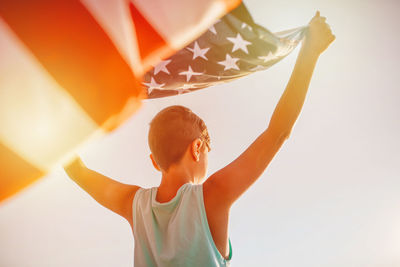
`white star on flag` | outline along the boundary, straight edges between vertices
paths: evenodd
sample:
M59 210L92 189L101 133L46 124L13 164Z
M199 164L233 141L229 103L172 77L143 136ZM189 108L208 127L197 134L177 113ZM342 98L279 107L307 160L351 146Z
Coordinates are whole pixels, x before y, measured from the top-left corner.
M179 75L186 75L187 81L188 82L194 74L195 75L199 75L204 74L199 72L194 72L191 67L190 64L188 70L189 71L184 71L179 73Z
M243 50L246 54L248 54L247 45L249 45L252 43L243 39L239 33L238 33L236 37L235 38L231 37L228 37L226 38L234 44L232 51L233 52L239 49Z
M162 71L168 74L170 74L170 73L166 67L166 65L167 65L173 60L164 60L166 61L162 61L154 67L154 74L155 76L158 72Z
M222 21L219 19L213 24L213 25L208 28L208 30L215 34L216 36L217 33L214 26L215 25L220 22Z
M198 57L204 58L205 60L209 60L208 59L205 55L210 48L205 48L201 49L198 44L199 43L195 42L194 47L195 48L192 48L188 47L187 49L193 53L193 59L197 58Z
M277 57L273 55L271 51L270 50L267 56L259 56L258 58L263 60L265 64L266 61L267 62L272 59L276 58Z
M215 34L217 34L215 29L214 25L213 25L209 27L208 30Z
M148 88L148 93L150 94L153 89L162 89L162 88L165 84L166 83L160 84L158 84L154 79L154 77L151 77L151 82L149 83L141 83L147 86Z
M225 66L224 71L229 69L233 69L240 70L236 63L239 59L240 58L233 58L228 54L226 54L226 59L223 61L218 62L218 64L223 65Z
M247 28L251 31L252 31L252 27L247 24L243 22L241 26L242 30L243 28Z

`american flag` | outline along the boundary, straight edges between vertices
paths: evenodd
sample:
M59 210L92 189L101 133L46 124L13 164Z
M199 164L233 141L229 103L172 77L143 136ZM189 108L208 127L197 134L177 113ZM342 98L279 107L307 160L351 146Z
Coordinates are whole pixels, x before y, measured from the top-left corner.
M163 60L144 75L143 87L148 95L148 99L160 98L185 93L234 80L260 70L264 70L278 62L288 55L302 39L307 29L307 25L288 30L274 33L255 23L243 3L220 19L198 38L172 56Z
M48 173L54 168L70 159L79 148L95 137L102 137L120 126L140 108L142 99L146 96L140 83L143 76L161 57L168 57L195 39L217 20L238 5L241 0L52 0L0 0L0 201L13 195Z

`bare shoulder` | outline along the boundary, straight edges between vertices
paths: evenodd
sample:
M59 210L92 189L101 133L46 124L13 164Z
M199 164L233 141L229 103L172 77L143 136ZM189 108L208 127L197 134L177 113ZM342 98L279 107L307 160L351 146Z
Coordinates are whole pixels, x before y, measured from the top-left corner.
M140 191L138 190L143 188L142 187L135 185L130 185L130 191L128 199L128 201L130 204L131 206L133 203L133 201L136 195L137 191Z
M133 205L133 201L135 197L138 190L142 188L142 187L135 185L129 185L129 192L125 201L125 212L123 216L124 217L125 217L131 226L132 228L133 226Z
M230 207L230 206L227 202L223 201L223 197L221 197L222 192L223 194L223 189L218 186L218 184L214 178L213 180L211 175L203 184L203 195L204 203L208 208L209 206L209 211L214 210L217 212L225 211L229 211Z

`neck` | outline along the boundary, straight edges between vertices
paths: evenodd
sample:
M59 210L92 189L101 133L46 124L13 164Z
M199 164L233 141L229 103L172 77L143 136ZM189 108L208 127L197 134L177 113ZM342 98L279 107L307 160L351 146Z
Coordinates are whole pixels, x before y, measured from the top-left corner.
M162 172L162 179L159 188L165 188L174 190L180 188L183 184L188 183L194 183L196 179L195 178L190 170L190 169L173 166L172 165L168 171L169 172Z

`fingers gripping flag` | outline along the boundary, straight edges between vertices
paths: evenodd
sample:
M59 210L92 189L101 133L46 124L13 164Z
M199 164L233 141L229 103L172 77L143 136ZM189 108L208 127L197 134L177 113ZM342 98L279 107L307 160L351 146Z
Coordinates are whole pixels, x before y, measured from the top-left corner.
M55 166L68 160L76 149L91 138L104 135L118 127L141 106L141 100L146 97L140 83L143 75L161 58L168 57L196 38L218 19L239 4L239 0L167 0L115 0L111 1L105 0L1 0L0 6L0 201L12 195L47 173Z
M170 57L162 61L145 74L142 85L147 92L149 99L157 98L186 93L221 83L228 82L260 70L266 69L278 62L290 53L302 39L308 26L300 27L281 32L273 33L255 23L243 3L219 20L197 39Z

